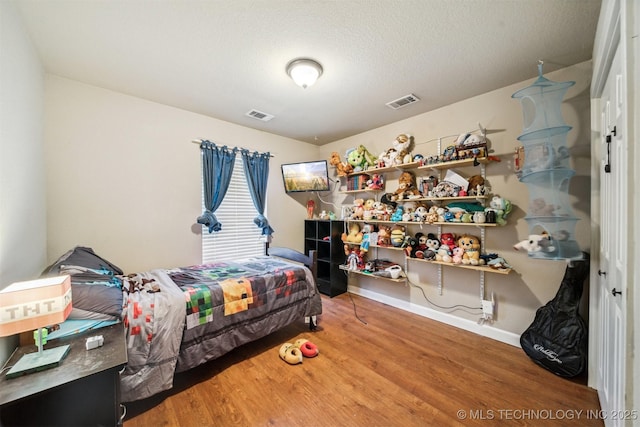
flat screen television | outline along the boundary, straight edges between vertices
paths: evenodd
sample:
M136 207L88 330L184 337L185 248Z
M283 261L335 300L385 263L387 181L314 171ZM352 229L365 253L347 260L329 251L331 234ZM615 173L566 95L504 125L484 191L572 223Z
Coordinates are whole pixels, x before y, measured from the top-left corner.
M286 193L312 191L327 191L330 189L329 184L327 160L321 160L315 161L285 164L281 164L281 168Z

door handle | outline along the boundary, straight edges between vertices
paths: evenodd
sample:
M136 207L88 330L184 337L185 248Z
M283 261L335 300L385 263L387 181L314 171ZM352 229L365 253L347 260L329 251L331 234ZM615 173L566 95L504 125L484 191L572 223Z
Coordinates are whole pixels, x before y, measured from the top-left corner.
M617 288L613 288L611 292L614 297L618 295L621 295L622 293L622 291L619 291L615 289Z
M606 137L607 151L606 163L604 167L605 174L606 173L610 173L611 171L610 157L610 153L611 135L607 135Z
M605 278L607 273L604 271L598 270L598 275L601 276L605 276Z
M617 131L616 126L614 126L612 131L610 135L606 135L607 153L607 159L606 164L604 168L605 173L609 173L611 172L610 153L610 146L612 139L611 134L613 134L613 136L617 136Z

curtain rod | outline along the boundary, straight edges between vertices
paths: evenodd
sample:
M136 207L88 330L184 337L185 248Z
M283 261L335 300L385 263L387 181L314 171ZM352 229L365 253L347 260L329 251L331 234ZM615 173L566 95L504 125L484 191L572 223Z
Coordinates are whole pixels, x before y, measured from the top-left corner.
M234 147L240 150L244 150L248 152L259 152L256 150L251 150L241 147ZM190 141L195 144L199 144L200 145L205 140L197 139ZM270 157L272 157L273 159L274 155L270 153L269 153ZM209 142L211 142L210 140Z

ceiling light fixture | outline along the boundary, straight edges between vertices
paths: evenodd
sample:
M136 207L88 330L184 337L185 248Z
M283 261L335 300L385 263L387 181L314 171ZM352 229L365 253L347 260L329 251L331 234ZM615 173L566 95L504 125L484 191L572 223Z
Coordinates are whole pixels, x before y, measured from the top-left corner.
M286 71L295 83L305 89L308 87L313 85L323 72L322 66L316 61L308 58L299 58L293 60L287 64Z

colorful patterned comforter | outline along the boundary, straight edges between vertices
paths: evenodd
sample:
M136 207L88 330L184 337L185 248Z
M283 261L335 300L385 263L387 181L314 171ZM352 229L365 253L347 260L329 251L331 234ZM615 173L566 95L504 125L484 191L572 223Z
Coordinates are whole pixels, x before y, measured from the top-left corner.
M322 310L321 300L310 270L300 265L267 256L231 262L223 262L165 270L159 270L123 276L124 307L123 320L127 330L129 362L122 378L122 401L131 401L145 398L172 387L174 372L184 371L221 356L236 347L267 335L295 321L320 314Z

